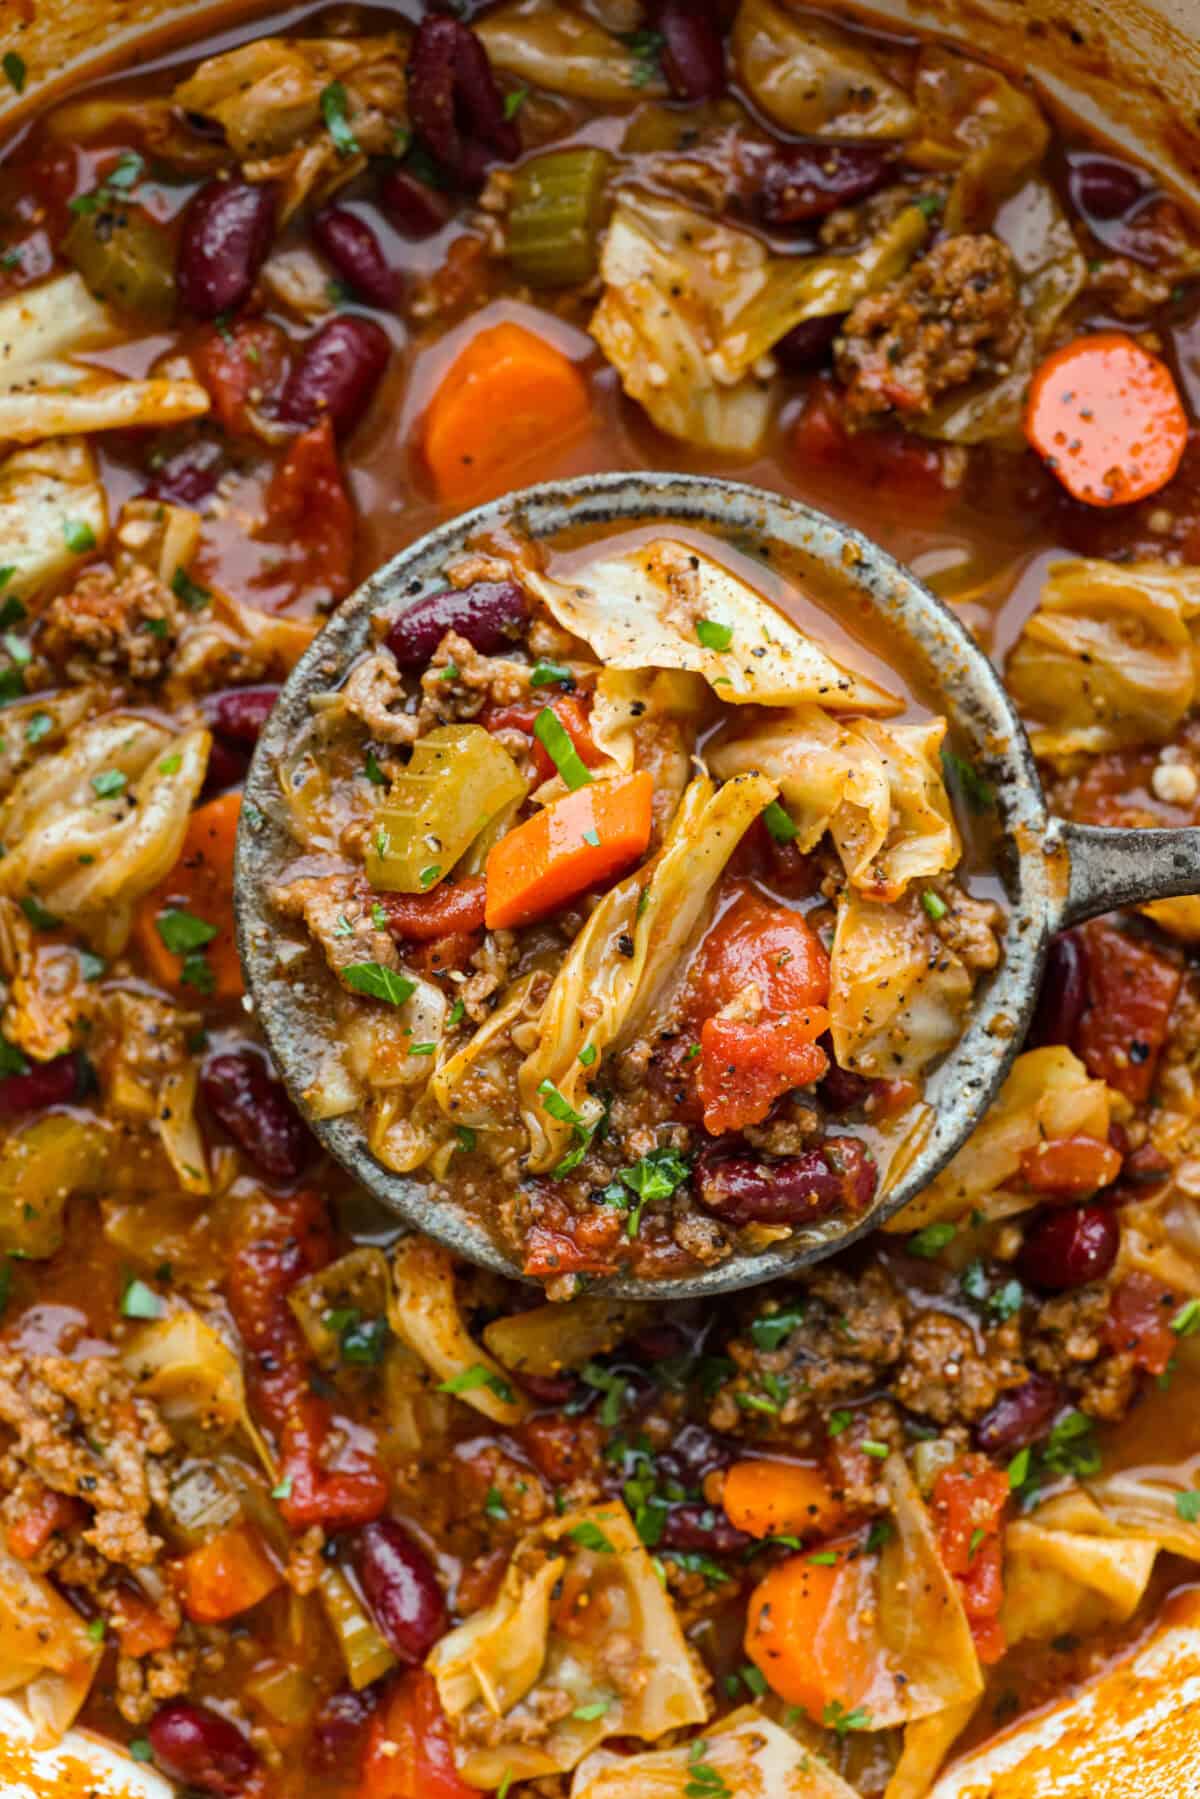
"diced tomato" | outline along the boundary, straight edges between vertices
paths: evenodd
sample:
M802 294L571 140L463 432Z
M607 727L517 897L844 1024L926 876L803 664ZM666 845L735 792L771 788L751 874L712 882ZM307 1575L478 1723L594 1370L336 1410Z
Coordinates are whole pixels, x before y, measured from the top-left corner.
M769 902L748 887L733 884L735 898L703 940L689 983L688 1011L696 1020L712 1017L752 983L757 986L763 1011L770 1014L794 1013L825 1004L829 994L829 959L822 945L801 914Z
M428 977L435 977L452 969L465 970L472 956L479 948L483 940L482 932L472 933L457 932L445 935L422 945L409 959L417 971Z
M133 1657L140 1657L159 1652L169 1647L176 1637L178 1627L154 1607L148 1599L130 1587L122 1585L117 1588L112 1598L109 1614L111 1624L123 1653Z
M585 765L589 768L599 766L605 759L603 752L594 744L590 731L587 711L579 696L566 693L549 702L550 708L563 726ZM488 730L513 729L532 736L535 723L545 704L531 699L504 706L489 707L482 716ZM532 746L536 774L539 780L548 780L556 773L554 761L536 738Z
M284 547L285 555L269 574L253 578L252 585L291 589L293 597L325 593L340 600L352 586L355 539L355 514L342 474L329 416L294 440L272 479L266 497L268 524L261 536Z
M398 1678L390 1689L370 1725L357 1799L479 1799L478 1789L467 1785L457 1773L451 1734L433 1676L422 1668L413 1668Z
M942 1562L958 1582L980 1660L987 1664L998 1660L1006 1646L998 1615L1003 1601L1003 1517L1010 1495L1008 1476L982 1456L969 1453L938 1474L932 1493L932 1510Z
M912 523L929 528L937 523L953 503L954 491L946 483L942 452L938 446L921 441L900 428L850 430L846 423L837 386L830 378L819 378L813 382L804 407L793 428L791 443L794 459L807 469L823 466L852 476L857 487L886 489L889 504Z
M1175 1351L1179 1339L1169 1326L1180 1302L1178 1296L1147 1273L1135 1270L1123 1278L1112 1293L1105 1331L1107 1344L1116 1354L1131 1352L1138 1367L1153 1375L1163 1374Z
M333 1241L323 1203L317 1194L304 1191L281 1198L260 1194L243 1204L235 1225L227 1279L229 1305L251 1361L252 1401L278 1436L285 1496L279 1501L282 1514L292 1528L303 1529L315 1524L342 1527L366 1522L380 1514L388 1497L388 1479L375 1454L363 1447L361 1431L349 1436L332 1467L323 1458L335 1426L331 1403L311 1390L313 1368L306 1341L287 1301L287 1293L301 1279L325 1266L333 1257Z
M223 329L214 329L204 335L192 349L192 361L198 379L211 395L213 416L228 433L245 436L254 434L248 408L260 406L281 390L290 365L290 349L286 335L279 326L262 319L248 319Z
M1077 1048L1092 1077L1102 1079L1138 1105L1148 1099L1181 981L1180 969L1159 952L1101 918L1082 926L1088 961L1088 1005L1079 1028Z
M426 894L382 894L376 897L386 916L389 930L400 940L430 942L452 933L471 933L482 929L484 924L486 885L481 875L454 882L445 882Z
M40 1492L7 1528L7 1545L12 1554L25 1561L30 1560L42 1550L54 1535L76 1530L88 1514L80 1500L44 1486Z
M815 1039L829 1027L829 1013L818 1007L754 1023L714 1016L706 1020L701 1030L700 1095L704 1105L704 1127L712 1136L762 1121L779 1095L818 1080L828 1068L828 1058Z
M616 1208L597 1206L575 1213L561 1200L551 1194L543 1194L539 1200L538 1221L531 1225L526 1237L525 1275L535 1278L548 1278L558 1274L581 1273L597 1274L612 1272L614 1265L614 1255L622 1230L623 1216Z
M1025 1185L1038 1193L1070 1199L1092 1194L1115 1181L1120 1171L1122 1158L1110 1143L1093 1137L1079 1135L1066 1138L1045 1140L1022 1153L1021 1176Z

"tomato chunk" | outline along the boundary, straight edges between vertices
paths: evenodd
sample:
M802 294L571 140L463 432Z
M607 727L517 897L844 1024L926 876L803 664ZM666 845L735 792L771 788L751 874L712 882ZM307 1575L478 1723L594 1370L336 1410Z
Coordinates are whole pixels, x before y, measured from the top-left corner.
M1179 1305L1179 1297L1152 1276L1142 1271L1133 1271L1118 1283L1112 1294L1105 1332L1107 1344L1116 1353L1131 1353L1137 1366L1151 1375L1162 1374L1172 1359L1179 1339L1170 1325Z
M1007 1475L980 1455L965 1455L938 1475L932 1491L932 1508L942 1562L959 1583L964 1606L981 1662L990 1663L999 1659L1007 1646L998 1616L1003 1600L1003 1517L1011 1494Z
M251 584L290 591L290 598L326 593L336 599L344 598L352 585L355 538L355 515L342 473L328 415L294 441L271 481L266 498L268 523L262 536L285 547L282 561Z
M821 1006L759 1022L744 1022L717 1016L706 1020L701 1031L700 1094L704 1107L704 1127L712 1136L762 1121L779 1095L818 1080L828 1068L828 1058L815 1039L829 1028L829 1012Z
M768 901L749 887L734 883L734 901L705 936L690 978L689 1010L695 1019L712 1017L752 983L758 988L762 1010L775 1015L825 1005L829 992L829 959L822 945L801 914Z
M291 364L287 335L276 325L263 319L243 320L222 330L213 329L200 340L191 354L198 380L210 393L214 418L232 435L249 435L253 429L249 409L260 405L281 389Z
M432 1676L424 1668L415 1668L402 1675L392 1686L371 1723L357 1799L479 1799L478 1789L467 1785L457 1773L450 1729Z
M1076 1046L1092 1077L1102 1079L1138 1105L1149 1097L1181 980L1181 970L1159 953L1101 918L1082 926L1088 958L1088 1005L1081 1022Z

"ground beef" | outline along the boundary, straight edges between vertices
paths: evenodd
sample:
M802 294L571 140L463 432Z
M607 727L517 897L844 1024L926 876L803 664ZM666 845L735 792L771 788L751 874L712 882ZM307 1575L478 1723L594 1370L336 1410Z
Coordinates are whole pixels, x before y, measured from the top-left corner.
M401 965L399 953L389 930L375 921L375 903L356 877L340 875L306 877L274 888L271 901L283 915L301 918L324 952L331 970L340 978L343 968L364 963L375 963L397 972Z
M1027 325L1020 304L1015 264L1008 247L992 235L961 235L946 239L915 264L904 277L881 292L862 298L849 314L835 347L837 373L846 386L845 407L851 420L865 422L894 411L910 417L928 413L943 393L974 377L1004 372L1021 343Z
M1137 1366L1131 1352L1110 1350L1105 1329L1111 1302L1110 1287L1105 1283L1097 1283L1040 1303L1032 1317L1026 1337L1025 1354L1030 1366L1054 1379L1088 1416L1111 1422L1123 1416L1132 1402L1137 1386Z
M361 722L378 743L401 745L411 744L419 734L420 726L415 712L405 711L406 697L403 679L393 656L387 650L381 649L359 662L345 683L339 696L347 712Z
M108 1357L86 1357L76 1361L62 1356L14 1353L0 1357L0 1420L14 1435L0 1468L0 1479L11 1492L21 1471L28 1470L55 1492L81 1500L93 1516L80 1534L82 1543L108 1561L133 1569L152 1566L164 1548L147 1524L152 1504L165 1503L170 1436L153 1403L136 1395L134 1383L118 1362Z
M977 1335L971 1325L951 1313L934 1310L919 1314L906 1333L903 1358L890 1385L895 1397L909 1410L940 1425L977 1419L991 1406L1004 1389L1022 1384L1027 1372L1000 1339L1006 1334L1019 1347L1017 1331L988 1333L984 1353L980 1355Z
M127 1722L136 1726L145 1724L165 1701L188 1692L201 1658L200 1651L194 1646L174 1646L140 1658L120 1653L117 1659L115 1683L115 1698L118 1711Z
M419 719L421 733L443 724L475 719L488 703L504 708L529 698L531 665L502 657L483 655L465 638L450 630L445 634L420 682L422 697Z
M40 645L47 657L73 679L84 680L103 673L144 685L162 676L175 646L181 610L171 590L148 569L137 564L119 578L107 565L87 570L69 593L53 600L47 610Z
M576 1702L573 1694L553 1686L536 1689L510 1711L499 1717L482 1701L475 1702L456 1723L455 1732L457 1740L462 1746L493 1748L513 1744L530 1744L544 1741L556 1725L571 1714Z

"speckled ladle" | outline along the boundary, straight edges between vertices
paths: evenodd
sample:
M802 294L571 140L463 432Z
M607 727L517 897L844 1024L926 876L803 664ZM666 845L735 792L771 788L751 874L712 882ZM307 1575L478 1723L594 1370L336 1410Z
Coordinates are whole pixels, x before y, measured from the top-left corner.
M860 533L802 504L745 485L710 477L619 472L545 485L503 497L438 528L385 565L339 608L291 674L263 732L246 783L234 877L239 943L247 984L270 1048L297 1104L316 1076L331 981L318 950L280 956L282 922L267 898L275 878L296 853L277 785L278 766L310 719L310 698L337 685L355 660L372 644L371 615L394 615L445 585L444 566L488 530L515 518L534 539L552 539L569 530L676 522L778 546L792 566L824 566L860 610L855 624L868 640L895 646L894 659L940 709L995 792L1000 868L1009 903L1002 962L977 988L964 1036L926 1083L931 1127L893 1185L885 1180L873 1209L850 1226L835 1217L796 1231L790 1240L681 1278L651 1284L623 1276L604 1284L616 1296L651 1299L708 1296L789 1274L881 1224L929 1183L969 1135L1000 1085L1028 1027L1050 939L1057 930L1118 907L1200 891L1200 828L1150 830L1083 827L1050 816L1026 734L992 664L956 616L899 563ZM389 1211L474 1262L519 1278L521 1271L462 1204L432 1190L418 1177L396 1175L376 1160L354 1115L309 1123L327 1150Z

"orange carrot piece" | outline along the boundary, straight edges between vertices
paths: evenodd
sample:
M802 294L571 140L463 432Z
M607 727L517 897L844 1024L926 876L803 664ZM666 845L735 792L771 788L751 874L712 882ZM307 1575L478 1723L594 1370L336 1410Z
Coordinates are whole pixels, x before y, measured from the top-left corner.
M1122 332L1106 332L1076 338L1048 357L1034 375L1025 421L1025 436L1073 497L1096 506L1111 506L1140 500L1159 491L1175 473L1188 440L1188 421L1176 384L1167 365Z
M222 1531L175 1563L174 1573L183 1606L192 1621L205 1624L223 1622L258 1603L283 1584L281 1573L268 1555L257 1530L241 1522Z
M164 986L196 989L198 980L183 981L187 956L170 951L158 926L162 913L180 910L216 929L216 935L202 947L201 955L212 975L214 996L225 1000L239 997L244 989L235 938L232 893L233 867L241 794L232 791L195 810L191 817L178 861L160 886L142 900L135 920L135 938L154 975Z
M113 1595L109 1609L109 1621L123 1654L138 1658L164 1650L172 1644L177 1634L178 1626L165 1616L145 1597L124 1584Z
M591 413L587 383L575 364L556 346L520 325L505 321L481 332L469 342L450 367L433 397L424 421L424 451L440 500L456 507L520 485L516 473L528 462L584 429Z
M868 1634L860 1632L856 1615L856 1573L849 1557L861 1546L861 1538L822 1546L819 1563L808 1553L792 1556L775 1566L755 1589L750 1600L744 1649L778 1696L802 1708L819 1723L828 1706L836 1702L849 1712L871 1688L876 1658Z
M23 1561L29 1561L42 1550L54 1535L79 1528L88 1515L79 1500L44 1486L41 1491L8 1527L7 1542L10 1552Z
M772 1536L827 1537L844 1523L844 1512L823 1472L814 1466L759 1459L737 1462L726 1472L721 1500L732 1525L759 1539Z
M547 806L528 821L506 834L492 849L486 863L486 923L489 929L518 927L546 915L635 862L646 850L651 833L652 775L643 771L624 777L592 783Z

